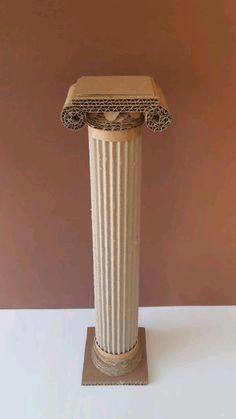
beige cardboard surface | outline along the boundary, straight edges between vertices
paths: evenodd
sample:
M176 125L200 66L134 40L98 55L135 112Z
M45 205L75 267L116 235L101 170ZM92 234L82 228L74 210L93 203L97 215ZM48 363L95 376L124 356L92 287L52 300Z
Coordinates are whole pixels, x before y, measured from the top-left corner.
M90 137L95 138L102 141L118 142L131 141L135 139L140 135L141 135L141 127L132 128L128 130L112 131L105 131L94 128L90 126L88 127L89 135Z
M96 337L98 345L105 351L112 354L120 354L128 351L134 346L137 339L138 319L139 284L140 214L141 192L141 163L142 141L140 127L118 132L99 130L89 127L89 149L91 192L91 210L92 222L93 256L94 301L96 312Z
M155 95L154 82L152 78L148 76L83 76L77 80L75 93L79 96L95 96L99 95L106 96L125 96L129 97L135 96L154 97Z

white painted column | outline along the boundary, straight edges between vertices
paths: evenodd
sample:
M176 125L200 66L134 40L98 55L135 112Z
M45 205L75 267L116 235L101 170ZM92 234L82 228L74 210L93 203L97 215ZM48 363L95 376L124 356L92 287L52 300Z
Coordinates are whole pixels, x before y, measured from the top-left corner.
M123 354L134 348L137 342L138 332L139 277L140 212L141 151L141 126L127 130L121 131L104 131L89 127L89 143L91 190L92 216L93 249L96 322L95 339L99 348L109 354Z

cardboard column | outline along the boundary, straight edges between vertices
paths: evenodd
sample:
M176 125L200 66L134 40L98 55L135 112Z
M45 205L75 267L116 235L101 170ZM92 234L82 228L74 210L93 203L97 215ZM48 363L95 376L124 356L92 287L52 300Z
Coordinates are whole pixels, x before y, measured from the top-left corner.
M130 359L129 365L121 362L112 368L106 360L106 353L115 355L128 353L137 344L138 330L138 297L139 275L139 230L140 196L141 146L141 129L138 127L124 131L103 131L89 127L89 138L91 185L94 268L94 285L97 320L95 336L96 337L93 358L95 365L101 370L110 374L121 375L123 366L126 372L134 367L141 357L139 351L133 351L135 358ZM99 348L105 352L101 360ZM126 359L125 355L122 360Z
M80 128L87 122L89 135L90 172L91 186L94 281L96 320L95 335L93 330L88 330L83 377L83 384L147 384L147 372L145 338L144 331L138 329L139 271L140 215L141 151L141 125L145 122L154 131L160 131L170 124L170 116L162 93L152 78L141 76L113 77L82 77L70 89L62 114L62 121L66 127L76 130Z

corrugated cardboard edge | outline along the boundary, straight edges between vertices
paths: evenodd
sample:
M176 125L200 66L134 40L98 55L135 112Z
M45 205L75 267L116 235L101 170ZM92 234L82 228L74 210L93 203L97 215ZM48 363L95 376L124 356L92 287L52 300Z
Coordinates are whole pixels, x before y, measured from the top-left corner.
M87 89L87 94L80 95L76 82L70 88L61 115L61 120L65 127L74 130L79 130L86 122L90 125L97 129L118 131L132 128L138 124L142 125L142 119L139 121L131 118L126 124L118 123L116 121L107 121L106 118L93 121L86 116L92 113L103 114L107 112L141 112L145 117L145 121L148 127L153 131L161 131L167 128L171 121L171 117L167 107L166 101L163 93L160 88L156 85L154 79L150 77L153 92L146 95L144 94L139 96L134 94L130 95L116 95L112 94L112 88L109 93L109 86L106 94L91 95ZM96 76L91 79L96 83ZM117 76L114 76L114 84L116 79ZM110 76L109 80L113 79Z

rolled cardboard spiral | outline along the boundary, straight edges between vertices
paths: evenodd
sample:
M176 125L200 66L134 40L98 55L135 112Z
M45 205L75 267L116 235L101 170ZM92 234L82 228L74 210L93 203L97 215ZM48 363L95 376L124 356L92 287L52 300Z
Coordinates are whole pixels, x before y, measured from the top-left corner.
M162 131L168 127L171 121L171 116L168 110L164 95L159 87L154 86L154 95L145 97L133 96L121 96L107 95L107 97L102 96L82 95L79 94L77 84L80 79L78 79L78 82L72 85L69 90L61 115L61 121L66 128L77 131L83 127L86 123L91 127L107 131L116 131L134 128L146 122L147 127L153 131ZM111 113L114 112L115 118L111 120L106 118L106 113ZM138 117L132 115L139 113Z

